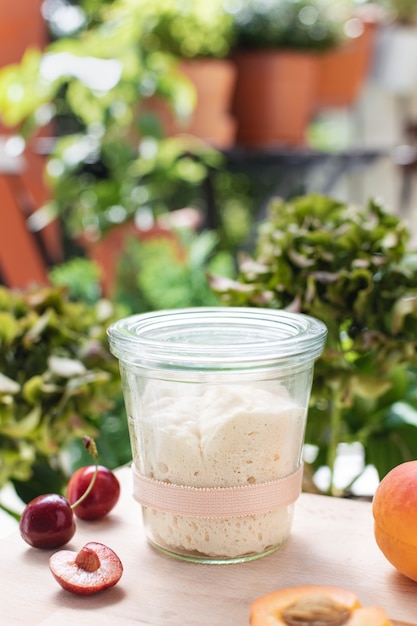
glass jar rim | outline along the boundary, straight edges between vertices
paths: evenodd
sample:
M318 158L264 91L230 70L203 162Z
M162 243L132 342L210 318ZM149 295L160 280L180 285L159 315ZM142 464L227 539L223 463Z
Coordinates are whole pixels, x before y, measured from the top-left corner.
M139 366L163 369L198 369L202 370L261 367L271 367L290 362L314 361L322 353L328 330L324 323L308 315L281 310L250 307L220 307L200 307L166 310L132 315L114 322L107 330L111 352L121 361Z

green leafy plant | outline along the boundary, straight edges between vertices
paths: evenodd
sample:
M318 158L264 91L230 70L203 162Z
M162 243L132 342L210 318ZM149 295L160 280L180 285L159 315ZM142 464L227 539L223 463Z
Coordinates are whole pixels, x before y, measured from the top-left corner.
M234 281L217 276L212 278L212 287L225 304L284 308L309 314L322 320L328 326L328 339L324 353L316 365L306 437L306 442L317 447L318 454L312 465L314 471L321 466L329 466L332 478L329 493L339 493L332 481L338 445L342 442L360 442L365 447L365 462L375 465L381 477L402 460L417 458L417 254L407 249L409 234L404 224L373 200L365 207L358 207L318 195L307 195L286 202L276 198L270 203L268 218L259 226L257 247L253 256L240 258L238 279Z
M118 0L102 7L99 18L94 18L92 26L71 37L60 38L50 43L44 51L28 50L20 64L4 67L0 72L0 115L4 123L15 128L27 140L52 124L55 139L50 146L45 174L52 189L52 201L42 208L43 222L60 217L68 238L77 239L82 235L97 239L115 224L128 220L142 208L155 212L168 211L172 188L177 184L195 186L197 173L201 180L211 165L215 151L192 139L165 139L157 115L152 114L151 97L160 96L183 115L189 114L194 106L195 94L191 84L177 71L177 57L151 45L150 9L155 13L152 2L142 13L139 9L144 3L135 8L125 0ZM163 161L166 185L161 187L158 166ZM166 7L178 6L170 1ZM199 10L205 10L199 2ZM212 27L211 34L218 28Z
M54 285L64 287L68 290L68 294L71 299L81 301L90 304L96 304L101 295L100 282L100 268L93 262L88 259L78 257L61 264L52 267L49 273L49 278Z
M118 301L136 313L157 310L196 306L215 306L219 304L219 298L213 293L208 280L208 273L217 271L231 277L234 273L234 263L230 254L218 250L218 237L213 231L195 232L189 229L176 230L178 240L161 237L155 237L142 241L131 239L121 260L115 296Z
M82 27L70 37L59 37L42 51L28 50L20 63L0 69L0 116L5 124L12 126L29 142L36 133L54 134L53 141L41 142L47 149L45 175L51 191L50 201L38 209L43 224L59 218L67 260L90 249L86 243L99 240L115 227L134 218L149 220L177 208L192 206L204 213L210 201L203 188L210 172L217 171L216 182L227 177L221 171L223 160L221 153L193 137L165 138L158 114L152 108L152 99L161 98L182 118L191 112L195 99L194 90L177 70L178 59L172 47L169 52L158 49L153 29L167 17L173 19L174 9L179 10L189 33L181 33L180 40L194 42L202 35L206 56L219 38L225 41L229 38L230 16L218 15L219 3L165 1L95 0L79 0L86 17ZM231 194L229 175L228 190L223 189L221 198L222 210L219 227L222 245L235 245L249 226L250 216L242 196L242 186L238 180ZM225 230L234 235L226 242ZM226 43L220 46L226 54Z
M386 11L389 18L396 23L403 25L417 25L417 4L416 0L381 0L379 2Z
M65 289L58 287L33 288L18 292L0 286L0 487L10 480L24 502L48 490L62 491L67 479L63 454L66 448L72 441L87 434L96 435L100 417L112 407L121 397L120 381L117 363L109 353L106 336L107 326L119 316L120 312L108 301L99 299L94 305L70 300Z
M224 10L223 0L212 0L208 3L204 0L124 0L123 5L129 13L140 15L144 22L144 28L141 43L144 48L150 50L160 49L179 58L224 58L228 56L232 47L234 34L232 16Z
M281 0L277 2L270 0L242 0L237 2L227 1L226 5L234 19L235 36L237 48L259 49L278 48L305 50L325 50L333 48L340 43L343 38L343 21L338 14L330 10L331 3L321 0Z

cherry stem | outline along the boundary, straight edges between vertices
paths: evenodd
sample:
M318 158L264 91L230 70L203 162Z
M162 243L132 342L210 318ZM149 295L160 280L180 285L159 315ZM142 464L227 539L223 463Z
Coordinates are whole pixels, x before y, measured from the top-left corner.
M6 513L13 518L18 522L20 521L21 516L18 512L14 511L6 506L2 503L0 503L0 510L1 510Z
M81 503L82 503L92 490L96 481L97 476L98 472L98 453L96 445L94 440L88 436L84 436L83 439L84 446L93 458L95 462L95 470L92 477L90 482L86 490L80 497L80 498L71 505L71 509L73 510Z

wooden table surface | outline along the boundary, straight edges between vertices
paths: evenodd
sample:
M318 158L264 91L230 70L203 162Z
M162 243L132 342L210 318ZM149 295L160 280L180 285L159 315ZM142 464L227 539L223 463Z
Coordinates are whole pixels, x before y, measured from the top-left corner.
M118 585L95 596L80 597L62 590L49 572L48 561L51 552L30 548L16 531L0 541L0 624L34 626L140 625L157 626L248 626L249 603L259 596L280 588L305 584L329 584L343 586L356 592L363 605L379 604L400 624L417 624L417 584L397 573L380 552L374 541L370 503L304 494L297 500L292 534L286 545L271 555L248 563L221 565L194 564L179 561L161 554L147 544L142 527L140 507L132 498L132 485L130 469L124 468L117 472L122 485L120 501L107 519L94 522L78 521L76 534L67 548L76 550L89 541L104 542L116 551L124 564L124 574Z

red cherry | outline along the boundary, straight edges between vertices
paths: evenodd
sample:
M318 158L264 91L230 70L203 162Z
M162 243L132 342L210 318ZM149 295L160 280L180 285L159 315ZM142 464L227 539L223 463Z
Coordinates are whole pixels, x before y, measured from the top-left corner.
M69 501L61 495L53 494L41 495L32 500L25 508L20 519L19 527L22 538L30 545L34 547L47 549L59 547L70 541L74 534L76 529L74 517Z
M120 491L120 483L112 471L105 467L100 465L98 468L96 479L91 490L85 498L77 505L73 509L76 516L81 519L86 520L92 520L101 518L108 514L113 508L119 499ZM73 474L68 483L67 492L68 501L73 505L85 493L91 482L96 468L93 464L79 469Z
M85 447L94 458L96 463L89 483L78 501L72 504L63 496L56 494L41 495L32 500L25 508L20 519L19 526L22 538L30 545L37 548L55 548L63 545L69 541L74 535L76 528L73 509L89 495L97 477L98 469L97 459L98 455L94 440L87 436L83 438Z

